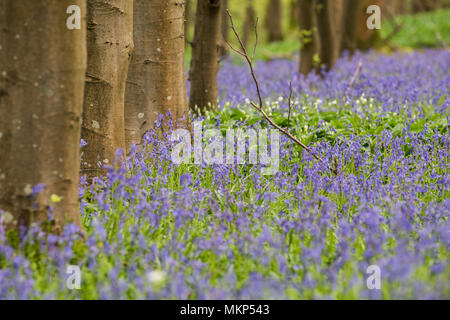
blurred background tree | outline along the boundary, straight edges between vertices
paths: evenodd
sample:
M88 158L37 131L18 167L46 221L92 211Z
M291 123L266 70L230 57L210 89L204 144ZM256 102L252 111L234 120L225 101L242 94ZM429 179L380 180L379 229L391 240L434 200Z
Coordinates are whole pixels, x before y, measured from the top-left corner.
M233 16L237 30L241 33L241 39L246 47L253 46L255 40L254 33L254 26L256 18L263 22L258 29L259 41L255 59L269 60L281 58L293 58L300 53L299 71L305 75L313 70L320 71L324 66L326 70L331 69L342 54L347 51L351 56L356 50L392 50L439 46L446 47L449 27L449 0L306 0L220 0L221 14L217 16L220 31L219 38L209 42L210 46L207 52L216 52L217 44L219 64L229 53L226 41L237 47L239 46L235 37L231 36L229 21L226 11L228 8ZM189 42L194 32L194 25L204 25L193 12L198 1L213 3L213 0L188 0L186 6L186 37ZM367 28L367 19L372 15L367 13L367 9L371 4L381 7L381 30ZM216 70L218 66L213 57L208 65L202 62L202 69L196 73L208 70ZM216 104L216 95L210 95L201 100L201 104ZM188 45L186 61L190 61L192 48ZM208 75L209 82L214 80L216 71ZM232 59L239 60L232 51ZM191 101L191 108L196 104ZM202 96L209 95L202 92ZM194 93L198 91L194 87Z
M342 0L342 4L333 0L335 13L333 15L337 20L341 19L341 23L335 22L342 27L336 30L338 33L337 38L340 42L340 52L348 50L352 52L357 49L381 48L387 45L397 47L400 43L402 47L411 40L420 47L440 46L433 23L434 22L445 41L448 33L448 24L443 20L449 20L447 11L450 7L450 0L394 0L384 1L376 0L372 1L360 0ZM248 0L227 0L227 3L223 4L224 9L228 8L232 12L236 25L247 45L252 45L254 40L253 31L253 21L258 17L262 23L259 28L259 48L256 53L257 59L269 59L288 57L299 52L301 32L299 27L300 21L299 0ZM365 22L367 18L366 9L369 4L381 5L382 13L382 28L379 32L367 30ZM187 0L186 27L187 33L186 37L188 41L192 40L194 27L195 9L197 0ZM405 20L414 20L415 26L408 31L405 24L401 30L395 30L394 34L390 34ZM424 29L424 35L419 33L414 35L417 40L410 38L412 32ZM230 43L237 45L235 38L230 36ZM187 47L187 62L190 58L190 48ZM278 27L268 28L268 22ZM282 39L282 41L272 39L277 37ZM277 6L281 10L272 10ZM359 19L354 16L359 12ZM389 42L384 40L389 35ZM431 16L421 16L427 13ZM358 20L361 28L357 27ZM250 30L250 34L245 33Z

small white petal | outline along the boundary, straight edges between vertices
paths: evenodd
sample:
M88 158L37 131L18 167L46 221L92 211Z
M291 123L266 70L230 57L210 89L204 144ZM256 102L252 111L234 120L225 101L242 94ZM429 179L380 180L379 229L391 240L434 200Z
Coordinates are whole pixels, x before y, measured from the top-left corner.
M99 122L98 122L94 120L92 120L92 127L96 129L99 129L100 127L100 126Z
M166 277L166 276L165 272L160 270L155 270L148 273L147 276L148 281L153 284L158 284L164 281Z
M27 196L31 195L32 191L32 186L29 184L27 184L24 189L25 195L27 195Z
M8 224L12 222L14 217L12 216L10 212L4 212L2 216L3 218L4 223Z

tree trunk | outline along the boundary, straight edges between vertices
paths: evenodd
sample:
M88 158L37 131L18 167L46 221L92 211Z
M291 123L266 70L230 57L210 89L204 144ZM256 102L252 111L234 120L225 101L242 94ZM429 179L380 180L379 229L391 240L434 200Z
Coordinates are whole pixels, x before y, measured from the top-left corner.
M84 100L82 137L87 143L83 150L82 173L86 174L91 178L102 172L97 163L112 164L115 158L115 153L119 148L125 151L124 97L127 74L133 46L133 0L88 0L87 15L87 40L88 60Z
M291 30L295 30L298 26L299 9L298 0L290 0L289 6L290 11L289 18L289 27Z
M333 9L334 24L336 32L336 44L337 58L339 58L341 50L341 46L343 35L343 21L344 21L343 17L344 11L343 5L344 0L334 0L333 3L332 1L333 5L332 11Z
M319 55L320 46L317 27L315 0L298 0L299 4L299 16L300 38L301 43L300 56L300 63L299 72L305 75L309 74L315 67L314 58Z
M438 1L436 0L414 0L413 3L413 12L416 13L426 12L436 10L438 7Z
M228 41L229 29L229 21L228 14L226 10L228 9L228 0L222 0L221 9L221 32L222 40L220 44L219 51L219 56L222 60L222 58L227 56L228 54L228 46L226 42Z
M268 42L274 42L283 40L282 28L281 21L282 11L281 0L269 0L269 3L267 7L266 20L266 25L268 33Z
M251 35L255 25L256 21L256 14L253 5L253 0L248 0L247 6L246 9L246 15L242 33L242 40L245 47L247 47L249 42L250 35Z
M191 85L189 105L191 110L203 112L206 109L212 108L217 102L218 96L217 79L217 75L219 68L219 49L221 38L221 0L198 0L196 18L191 65L189 75L189 80ZM199 110L196 110L196 105Z
M374 29L376 30L371 30L367 28L367 20L369 16L366 12L367 8L371 5L376 5L382 8L383 6L384 0L363 0L363 4L358 16L357 29L357 48L363 50L367 50L373 48L377 46L381 39L380 30Z
M357 26L360 13L362 9L363 4L363 0L344 0L344 4L343 21L342 26L343 30L341 40L341 52L348 50L352 56L357 48L357 37L356 39L357 31Z
M184 0L134 0L134 52L129 69L125 98L125 137L128 152L133 144L140 144L145 133L152 129L158 114L167 115L170 110L174 126L189 126L189 119L187 104L185 75L184 16ZM182 117L184 121L179 121Z
M7 230L18 228L20 224L28 225L32 222L48 222L49 206L53 207L52 231L60 233L66 222L72 222L81 227L78 199L81 123L84 84L86 68L86 25L82 16L80 29L69 30L66 26L66 12L69 6L76 5L81 9L81 15L86 13L86 0L23 0L21 1L1 1L0 6L0 183L0 210L4 210L3 219ZM40 183L45 184L45 189L37 195L32 193L32 188Z
M333 15L333 0L317 0L317 17L320 40L320 58L321 64L325 65L326 70L329 70L333 68L337 60L339 55L337 42L335 19Z

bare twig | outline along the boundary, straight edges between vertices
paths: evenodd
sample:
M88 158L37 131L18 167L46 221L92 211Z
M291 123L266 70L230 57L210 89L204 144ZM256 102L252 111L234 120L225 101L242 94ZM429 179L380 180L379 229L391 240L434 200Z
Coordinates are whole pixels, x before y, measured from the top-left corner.
M260 108L257 104L252 101L251 104L254 108L256 108L271 125L282 132L284 134L297 144L299 145L308 152L315 158L320 161L324 161L321 158L314 154L310 148L305 145L299 140L286 130L278 125L268 116L264 110Z
M227 40L227 44L236 52L245 58L250 68L251 74L253 79L256 86L257 91L259 100L259 103L262 109L263 104L262 97L260 90L259 84L257 80L254 72L253 63L251 59L247 53L247 51L234 25L234 20L233 22L232 16L229 10L227 8L227 13L230 19L230 21L231 27L237 39L242 50L242 51L237 50L232 47Z
M290 81L289 84L289 90L290 88L289 94L288 107L289 105L288 120L288 126L290 126L290 118L291 114L292 100L291 102L292 98L292 81Z
M346 88L345 97L347 94L349 89L352 88L358 76L359 75L362 68L362 59L360 59L358 63L357 70L356 68L355 72L352 77L347 89Z
M394 15L389 7L390 6L386 6L382 9L384 10L389 22L394 25L394 28L401 28L402 26L402 24L397 22Z
M256 87L259 103L257 104L251 100L251 105L258 111L259 111L266 120L274 127L280 131L290 139L313 156L316 159L322 162L325 162L321 158L314 153L309 147L304 144L298 139L292 135L289 131L283 128L276 124L272 118L263 110L263 101L260 89L259 83L255 75L253 63L253 59L248 54L246 48L243 43L234 25L234 22L231 14L229 10L226 10L230 20L231 29L232 29L239 43L241 50L238 50L233 47L227 42L231 49L240 55L244 57L247 62L254 82ZM333 173L337 174L337 172L332 168L328 166ZM255 23L255 30L257 26ZM254 49L255 52L256 45Z
M396 24L393 30L383 39L382 40L381 44L382 46L387 45L394 36L403 28L403 24Z
M388 6L384 6L386 7L384 9L388 18L388 19L393 26L394 24L394 27L390 34L388 35L383 39L382 40L382 45L387 45L394 36L403 28L403 24L402 23L398 23L395 18Z

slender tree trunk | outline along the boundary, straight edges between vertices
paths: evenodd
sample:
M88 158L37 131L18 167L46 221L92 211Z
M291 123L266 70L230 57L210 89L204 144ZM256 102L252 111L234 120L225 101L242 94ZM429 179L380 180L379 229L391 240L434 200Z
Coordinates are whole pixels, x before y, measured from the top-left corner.
M292 29L296 29L298 26L299 9L298 0L290 0L289 6L290 11L289 18L290 19L289 24L289 28Z
M333 13L336 38L336 44L337 58L339 58L341 50L341 46L343 35L343 23L344 19L343 18L344 10L343 5L344 7L344 0L334 0L333 3L333 9L332 7Z
M86 25L82 16L80 25L81 29L70 30L66 28L67 10L70 5L78 5L82 15L86 13L86 0L23 0L21 1L0 1L0 8L0 194L0 210L4 211L3 220L7 229L17 229L20 224L28 225L34 221L44 222L48 220L49 206L53 207L52 231L61 232L65 223L70 221L81 227L78 197L81 125L84 83L86 68ZM45 184L45 188L37 197L32 192L32 188L40 183Z
M300 63L299 72L305 75L309 74L315 67L315 57L318 57L320 45L317 28L316 9L315 0L298 0L299 14L300 42L301 40L300 59Z
M88 62L84 100L82 137L87 143L83 150L82 173L86 173L90 179L102 171L97 165L98 161L104 164L112 164L115 158L115 152L120 148L125 152L124 96L128 69L133 47L133 0L88 0L87 15L88 26L87 37Z
M347 50L353 55L357 47L357 28L359 16L363 6L363 0L344 0L343 21L342 26L343 30L341 40L341 52Z
M228 41L229 35L229 21L228 14L226 10L228 9L228 0L220 0L222 1L221 6L221 32L222 40L220 44L219 53L219 57L224 57L228 55L228 46L226 42Z
M247 47L249 42L250 36L251 35L253 30L256 22L256 14L253 5L253 0L248 0L246 10L246 14L242 35L242 40L245 47Z
M189 73L189 80L191 84L189 105L192 110L196 111L196 105L201 112L214 106L217 102L218 96L217 79L217 75L219 68L219 48L221 40L221 0L198 0L196 18L193 46L191 65Z
M336 30L335 19L333 15L333 0L317 0L317 17L321 48L320 49L320 60L323 65L325 65L326 70L329 70L333 68L338 58L339 53L338 48L338 40L336 36Z
M170 110L174 126L189 126L189 118L187 104L185 75L184 16L184 0L134 0L134 52L129 69L125 98L125 137L128 152L133 143L139 145L145 133L152 129L158 114L166 115Z
M267 7L266 20L266 25L268 33L268 42L274 42L283 40L283 37L281 21L282 11L281 0L269 0L269 3Z
M438 1L436 0L414 0L413 3L413 11L414 13L418 13L436 10L438 7Z

